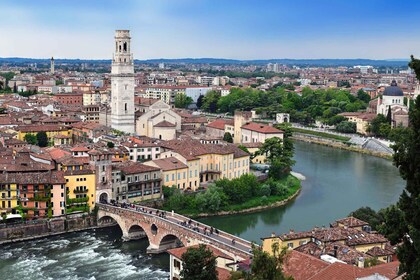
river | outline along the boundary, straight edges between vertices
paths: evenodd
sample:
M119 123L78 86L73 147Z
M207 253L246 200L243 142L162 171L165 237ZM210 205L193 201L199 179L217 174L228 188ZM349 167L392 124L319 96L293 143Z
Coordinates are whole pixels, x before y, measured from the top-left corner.
M400 177L397 170L390 161L362 154L301 142L295 142L295 171L301 173L307 178L302 183L302 191L296 199L286 206L255 213L230 216L205 218L200 221L252 241L260 242L260 237L268 236L273 232L278 234L290 230L307 230L315 226L327 226L336 219L347 216L349 212L363 206L369 206L376 210L396 202L404 187L404 182ZM147 240L128 242L122 242L120 229L115 227L110 229L102 229L94 230L2 246L0 250L0 280L58 279L167 279L169 264L168 255L149 257L145 254L148 244Z

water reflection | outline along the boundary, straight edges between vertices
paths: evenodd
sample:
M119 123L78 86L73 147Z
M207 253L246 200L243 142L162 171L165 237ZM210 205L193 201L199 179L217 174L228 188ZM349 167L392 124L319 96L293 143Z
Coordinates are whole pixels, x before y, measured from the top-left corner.
M393 166L391 161L366 155L328 147L300 142L295 142L295 156L296 164L294 170L305 175L306 179L302 184L301 194L291 203L286 206L254 213L220 217L213 217L202 219L203 222L252 241L259 241L260 237L269 236L272 232L279 233L285 232L290 229L301 230L307 230L315 226L329 225L334 220L345 216L352 211L363 206L368 206L376 210L396 202L405 184L398 174L398 170Z

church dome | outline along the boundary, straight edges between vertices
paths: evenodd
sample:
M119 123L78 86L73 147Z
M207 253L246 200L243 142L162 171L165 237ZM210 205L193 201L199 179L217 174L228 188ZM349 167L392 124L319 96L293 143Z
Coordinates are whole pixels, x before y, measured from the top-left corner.
M394 80L390 83L392 84L388 87L386 87L383 93L384 96L403 96L403 91L397 85L397 84L395 80Z

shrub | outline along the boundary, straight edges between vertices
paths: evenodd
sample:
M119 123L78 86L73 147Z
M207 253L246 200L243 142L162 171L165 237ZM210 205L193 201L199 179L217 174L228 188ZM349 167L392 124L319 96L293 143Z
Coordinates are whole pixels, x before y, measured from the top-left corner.
M271 195L271 189L269 185L264 184L263 186L262 184L259 190L259 196L265 196L267 197Z

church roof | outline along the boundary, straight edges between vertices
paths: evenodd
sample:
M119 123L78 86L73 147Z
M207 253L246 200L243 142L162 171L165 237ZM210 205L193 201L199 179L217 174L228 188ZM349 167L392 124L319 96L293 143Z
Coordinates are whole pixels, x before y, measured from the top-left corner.
M386 88L385 89L383 93L384 96L403 96L403 91L397 85L396 81L394 80L393 79L390 86Z

